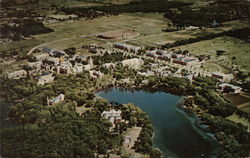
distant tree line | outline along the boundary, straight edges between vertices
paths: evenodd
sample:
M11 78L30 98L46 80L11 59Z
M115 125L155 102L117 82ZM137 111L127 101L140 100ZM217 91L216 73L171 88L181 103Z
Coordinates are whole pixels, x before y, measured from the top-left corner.
M132 2L128 4L118 5L100 6L91 7L87 8L72 7L70 8L62 7L61 10L62 11L68 14L75 14L81 17L97 17L101 15L117 15L121 13L136 12L165 12L167 9L172 8L186 6L190 5L192 3L177 2L173 2L161 0L157 1L150 1L136 2Z
M231 2L215 1L204 7L200 7L199 9L194 9L190 7L180 7L179 6L177 10L173 10L171 9L167 10L164 16L165 17L171 19L174 25L180 27L193 25L194 26L216 27L220 25L224 22L239 19L245 18L249 15L249 11L247 2L241 2L237 1Z

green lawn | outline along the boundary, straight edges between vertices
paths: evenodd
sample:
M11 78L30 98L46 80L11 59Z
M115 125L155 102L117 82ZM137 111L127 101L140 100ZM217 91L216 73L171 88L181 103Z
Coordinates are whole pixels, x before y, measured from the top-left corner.
M163 18L163 14L157 13L129 13L116 16L104 17L92 20L81 20L70 22L69 21L52 24L46 24L46 26L56 31L45 34L34 35L32 40L30 40L11 42L0 46L0 50L9 50L15 48L23 48L23 51L27 51L36 46L40 44L47 43L46 45L57 49L64 49L67 47L77 46L94 43L99 44L105 44L105 41L98 41L86 39L80 36L93 35L108 31L123 29L128 29L135 30L141 33L141 36L124 42L128 42L133 43L137 45L150 46L156 46L182 39L204 35L210 33L216 33L234 28L242 27L246 24L241 24L235 21L226 23L224 27L218 28L212 28L199 30L185 31L169 32L171 33L162 32L161 30L166 27L170 20ZM240 57L234 61L241 60Z
M224 66L230 68L233 66L231 65L239 66L241 69L248 70L250 69L250 44L237 38L230 37L224 36L226 37L221 37L210 40L206 40L199 42L182 46L174 48L176 49L187 50L188 50L193 54L197 55L201 55L203 54L207 55L211 55L211 61L212 61L219 64ZM219 57L216 56L216 52L217 50L221 50L226 51L225 54L224 54Z
M249 130L250 126L250 122L248 121L244 118L240 117L236 114L234 114L226 118L237 123L240 123L248 127Z

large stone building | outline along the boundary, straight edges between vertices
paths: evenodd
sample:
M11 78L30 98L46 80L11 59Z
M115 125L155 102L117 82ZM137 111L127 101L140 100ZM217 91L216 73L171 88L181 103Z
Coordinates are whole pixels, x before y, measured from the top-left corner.
M122 65L125 66L127 66L134 69L140 69L141 67L144 63L145 62L141 59L137 58L133 58L131 59L127 59L122 61Z
M47 97L47 104L50 105L56 104L60 102L64 101L65 95L64 94L60 94L60 95L52 99L48 99Z
M122 118L121 115L122 111L120 110L117 111L113 109L109 111L103 111L101 115L101 116L107 120L109 120L112 124L112 128L114 128L116 123L118 123L122 122Z
M33 55L35 58L35 59L40 61L45 59L49 58L49 54L47 53L37 53Z
M39 85L43 85L47 83L53 82L54 80L54 76L53 78L52 73L46 73L38 77L38 83Z
M135 52L136 53L141 50L143 49L143 47L135 46L122 43L117 43L112 46L115 48L116 48L127 51L131 52Z
M227 90L226 91L230 93L235 93L236 94L241 92L242 90L242 88L241 87L226 83L223 83L219 85L219 90L223 91Z
M234 79L234 78L233 74L226 74L218 72L212 72L211 75L211 77L215 78L223 82L229 82Z
M15 71L7 73L6 77L7 75L7 78L12 79L18 79L23 78L27 76L27 72L24 70L19 70Z
M36 70L40 70L43 63L41 62L43 61L38 61L36 62L29 62L28 65L29 66Z

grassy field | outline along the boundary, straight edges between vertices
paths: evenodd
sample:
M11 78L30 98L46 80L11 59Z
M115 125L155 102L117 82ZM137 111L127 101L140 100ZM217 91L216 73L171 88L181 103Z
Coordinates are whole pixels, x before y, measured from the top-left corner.
M7 63L9 64L3 63L5 64L1 63L0 64L0 70L3 70L3 72L10 72L14 70L17 70L22 69L22 65L28 64L27 63L27 61L25 60L21 61L20 61L12 63ZM1 73L0 77L2 75Z
M46 44L46 47L52 48L60 50L63 50L67 48L73 47L80 48L85 45L95 44L102 45L100 44L105 44L106 42L98 40L93 39L89 37L78 37L80 38L76 38L68 40L66 39L64 42L63 40L58 42L56 41L57 42L52 42L48 44Z
M227 73L225 74L230 73L230 70L223 67L219 65L212 61L206 61L203 65L203 67L202 68L207 71L212 72L216 72Z
M237 38L230 37L224 36L226 37L221 37L210 40L206 40L199 42L182 46L174 48L176 49L187 50L188 50L193 54L197 55L201 55L203 54L207 55L211 55L211 61L212 61L220 65L227 67L231 69L233 65L238 66L242 69L246 70L250 70L250 44ZM216 55L216 51L218 50L222 50L226 53L218 57ZM216 68L212 65L210 64L206 66L209 67L213 69Z
M239 123L243 124L243 125L248 127L248 129L250 129L250 125L249 121L248 121L244 118L240 117L236 114L234 114L226 118L237 123Z
M54 24L46 25L46 26L55 30L55 32L53 32L46 34L42 34L34 36L37 39L42 40L46 42L62 39L62 38L77 37L85 35L91 35L108 31L116 30L121 29L139 29L146 28L151 29L155 27L161 27L165 26L165 22L155 22L149 19L140 19L136 17L122 15L118 15L118 16L105 17L97 19L91 20L83 20L72 22L63 22ZM160 29L157 31L159 32L162 30ZM155 33L156 32L152 32L151 34ZM147 27L152 26L149 28Z
M34 35L33 37L34 39L29 40L12 42L7 44L0 45L0 50L8 50L16 48L22 48L26 51L40 44L44 44L49 47L59 49L64 49L67 47L77 47L81 46L85 44L105 44L108 42L116 42L118 41L104 41L85 38L87 36L95 36L99 33L108 31L112 31L122 29L129 29L137 31L141 33L141 36L131 39L119 42L126 42L137 45L148 46L158 46L169 42L173 42L177 40L204 35L211 33L218 33L222 31L229 30L235 28L243 27L245 25L235 21L226 23L224 27L185 31L185 30L174 32L162 32L162 28L166 28L168 23L172 23L169 19L165 19L161 13L128 13L115 16L104 17L92 20L67 21L51 24L46 24L46 26L56 31L50 33L44 34ZM235 63L242 59L236 58Z
M142 31L140 32L145 33L146 36L144 37L138 38L134 40L133 40L130 42L137 43L145 43L145 45L153 45L157 46L162 45L167 43L171 43L177 41L177 40L181 40L189 38L194 38L200 36L204 36L212 33L217 34L215 33L220 33L224 31L227 31L232 29L241 28L249 25L241 23L237 21L234 21L225 23L223 27L211 28L206 28L194 30L184 30L173 32L159 32L159 28L151 29L150 31L146 30L144 32Z
M1 44L0 47L0 51L7 51L14 50L18 50L19 54L27 54L27 53L31 48L35 46L43 43L44 42L36 39L29 39L27 40L18 41L14 41L7 43Z

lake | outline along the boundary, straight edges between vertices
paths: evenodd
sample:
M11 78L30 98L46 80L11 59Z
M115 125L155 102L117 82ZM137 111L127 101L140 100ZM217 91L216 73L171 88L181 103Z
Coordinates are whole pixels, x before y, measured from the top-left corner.
M143 90L130 90L123 88L112 88L107 90L101 91L96 93L96 95L100 96L110 101L117 102L121 104L128 103L132 103L139 107L146 112L149 116L155 131L153 138L153 142L154 146L160 149L163 153L164 157L191 158L205 157L212 158L216 158L218 154L222 150L218 143L213 139L211 134L203 132L200 125L195 124L196 118L194 115L185 113L181 106L183 99L183 97L178 96L164 92L159 91L155 92L151 92Z

